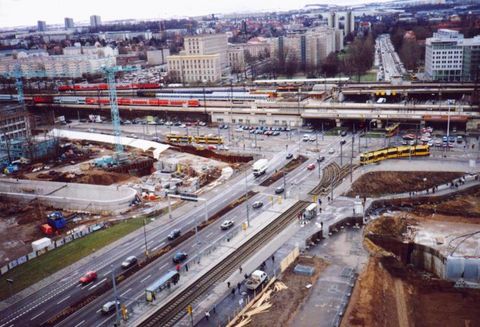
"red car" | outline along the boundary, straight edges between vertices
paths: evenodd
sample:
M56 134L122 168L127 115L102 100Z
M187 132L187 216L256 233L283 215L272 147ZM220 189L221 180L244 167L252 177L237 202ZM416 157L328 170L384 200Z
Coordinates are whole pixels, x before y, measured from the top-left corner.
M308 165L307 168L308 170L312 170L315 169L315 165L316 164L312 163Z
M84 285L89 283L97 279L97 273L94 271L89 271L80 278L79 282Z

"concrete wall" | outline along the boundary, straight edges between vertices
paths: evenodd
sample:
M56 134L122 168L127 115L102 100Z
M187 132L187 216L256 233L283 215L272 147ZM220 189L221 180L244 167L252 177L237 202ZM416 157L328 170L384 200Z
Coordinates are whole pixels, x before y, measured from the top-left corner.
M39 199L46 204L58 208L75 211L84 211L94 213L110 212L115 213L123 212L129 209L129 205L136 195L136 191L131 188L123 186L104 186L85 184L53 182L7 179L0 179L0 195L22 201L30 201L35 199Z

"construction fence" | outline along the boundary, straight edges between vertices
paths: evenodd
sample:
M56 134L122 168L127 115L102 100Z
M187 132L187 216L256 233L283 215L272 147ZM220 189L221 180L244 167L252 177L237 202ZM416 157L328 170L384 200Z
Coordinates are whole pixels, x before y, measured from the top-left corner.
M0 275L3 275L9 271L25 263L30 260L49 252L64 245L69 243L74 240L81 238L91 233L99 230L105 228L105 222L101 222L96 224L91 225L87 228L58 239L52 241L50 246L41 250L35 251L10 261L5 265L0 268Z

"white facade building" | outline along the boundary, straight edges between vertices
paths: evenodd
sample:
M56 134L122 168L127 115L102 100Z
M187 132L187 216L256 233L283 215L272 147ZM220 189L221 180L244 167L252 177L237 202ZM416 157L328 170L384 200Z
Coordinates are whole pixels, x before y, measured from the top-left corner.
M480 35L470 39L465 39L458 31L445 29L440 29L430 38L426 38L425 61L425 75L427 79L446 81L471 81L478 77L478 73L480 62Z
M101 17L97 15L93 15L91 16L90 17L90 26L93 27L97 27L102 25L101 21Z

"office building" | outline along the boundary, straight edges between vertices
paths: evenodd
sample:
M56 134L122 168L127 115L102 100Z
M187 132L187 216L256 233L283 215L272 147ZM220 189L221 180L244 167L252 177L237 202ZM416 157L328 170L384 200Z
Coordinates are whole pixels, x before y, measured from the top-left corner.
M96 27L101 26L102 22L101 24L101 17L97 15L94 15L90 16L90 26L92 27Z
M72 18L71 18L65 17L67 18L64 18L65 29L70 29L74 28L74 22Z
M240 72L244 71L245 67L245 58L244 56L245 52L242 46L230 46L227 53L228 57L229 65L231 68L232 72Z
M327 26L331 28L337 29L343 31L343 37L355 30L355 17L353 11L339 12L333 12L333 11L328 13L327 20Z
M167 57L170 56L170 51L168 48L164 48L166 49L152 50L147 51L147 63L150 65L163 65L167 63Z
M425 61L425 78L438 81L474 81L478 76L480 61L480 35L466 40L458 31L445 29L440 29L430 38L426 38Z
M179 82L186 83L193 83L206 81L211 82L215 82L220 80L222 76L228 73L228 46L226 34L202 34L204 35L189 36L184 39L185 50L178 55L170 56L167 57L168 72L176 76Z
M45 32L47 30L46 23L45 21L38 21L37 24L37 31L40 32Z

